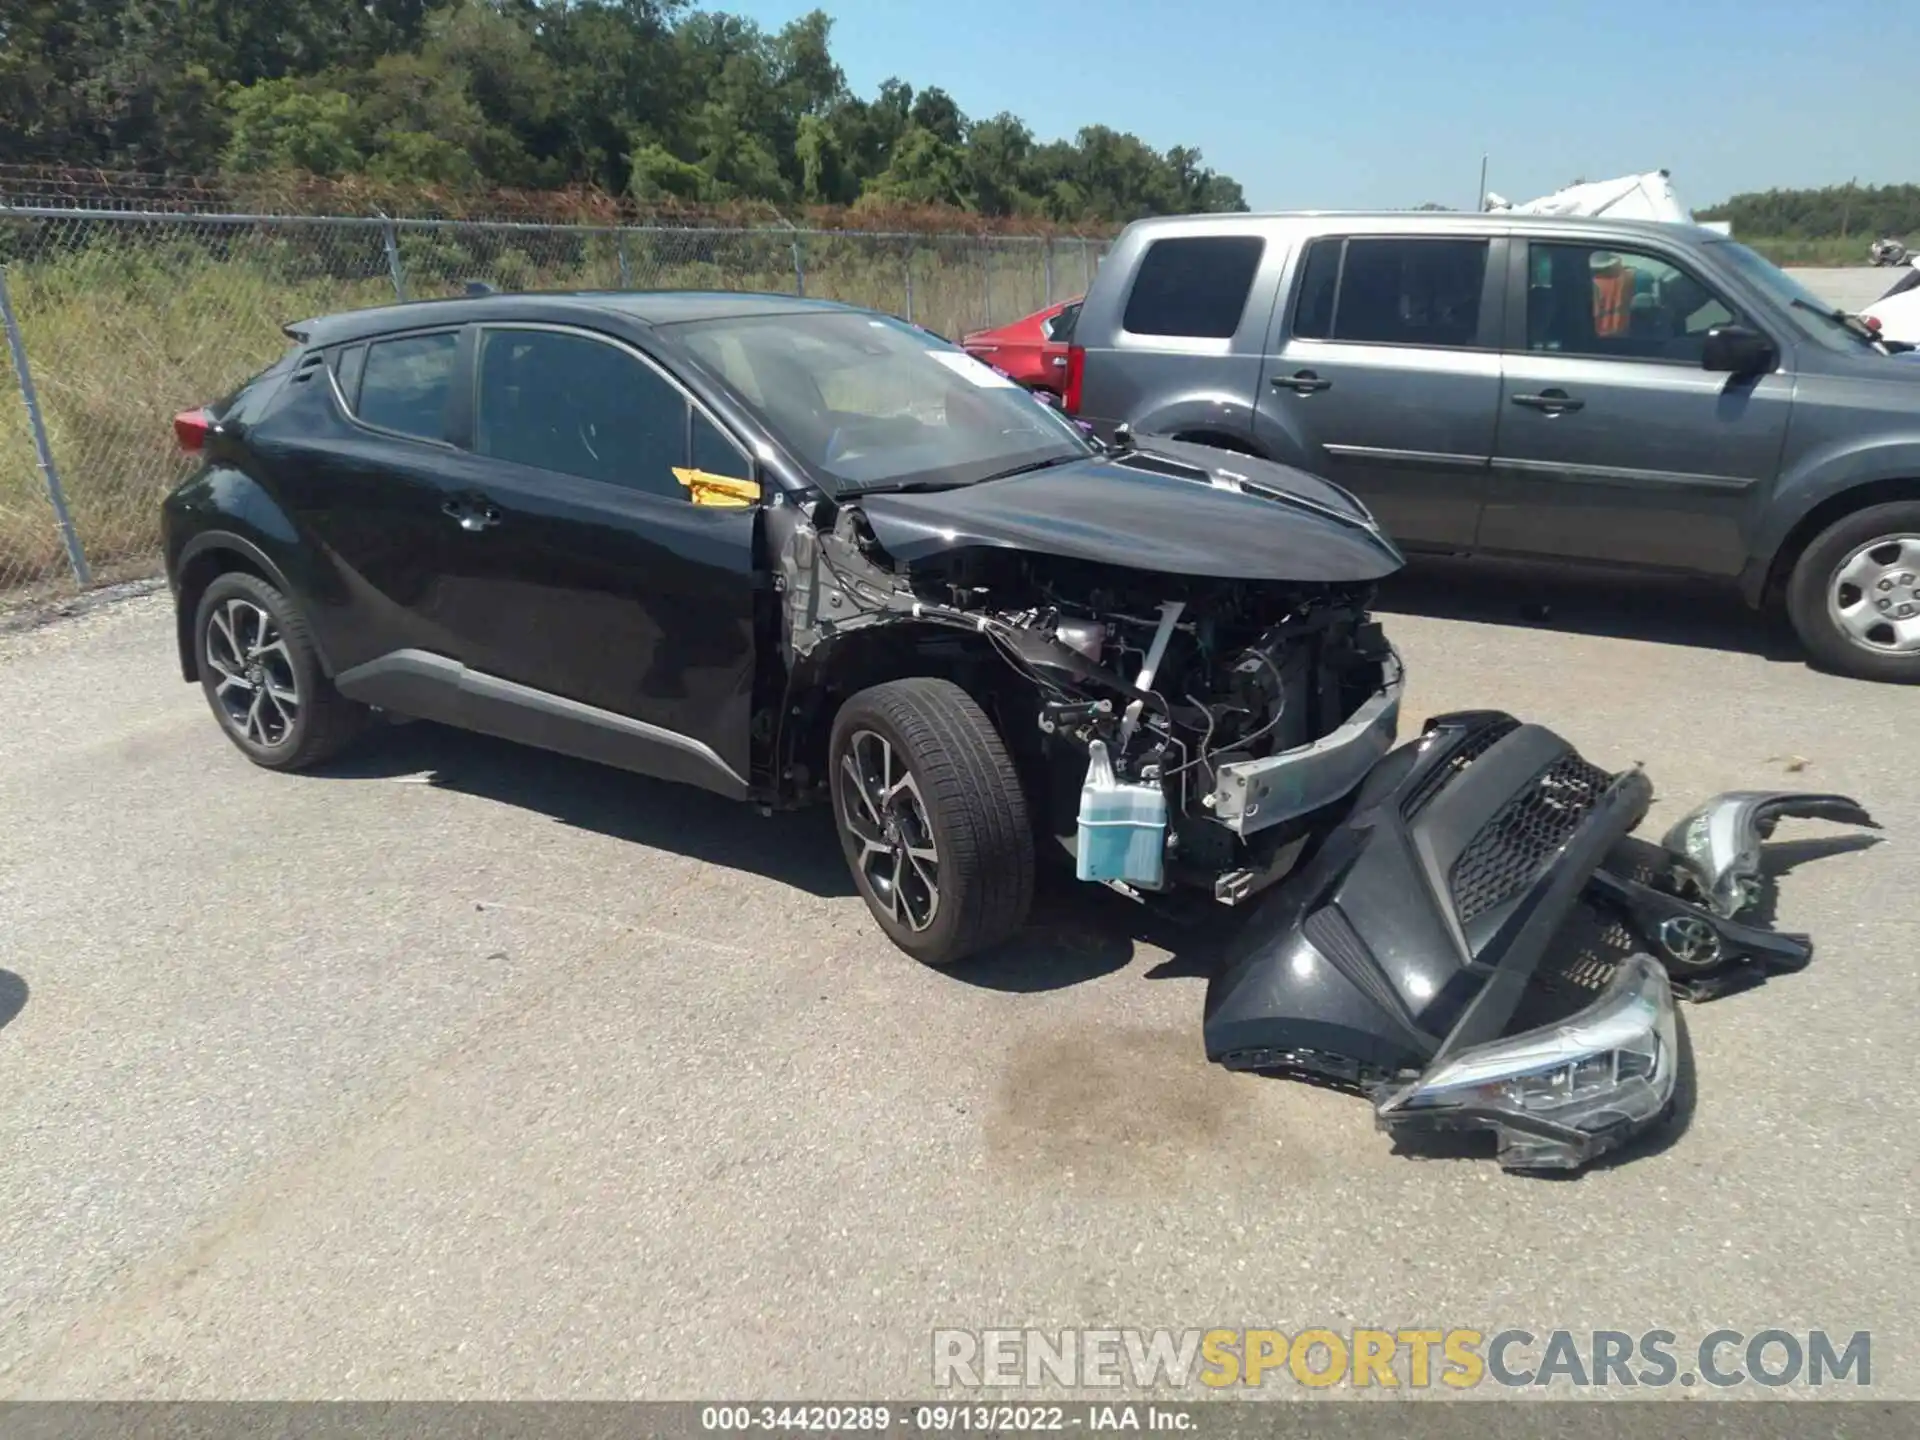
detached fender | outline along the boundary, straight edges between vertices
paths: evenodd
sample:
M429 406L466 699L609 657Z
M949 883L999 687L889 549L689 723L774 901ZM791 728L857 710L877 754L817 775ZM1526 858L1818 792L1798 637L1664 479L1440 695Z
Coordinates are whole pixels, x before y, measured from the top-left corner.
M1832 431L1831 437L1802 456L1782 480L1757 525L1740 588L1749 604L1759 606L1807 539L1842 513L1898 497L1904 487L1920 496L1920 411L1901 433L1862 437L1858 432L1848 433L1841 422L1851 413L1840 409L1822 425ZM1808 403L1804 396L1797 399L1794 424L1798 425ZM1883 422L1887 414L1882 409L1872 417Z

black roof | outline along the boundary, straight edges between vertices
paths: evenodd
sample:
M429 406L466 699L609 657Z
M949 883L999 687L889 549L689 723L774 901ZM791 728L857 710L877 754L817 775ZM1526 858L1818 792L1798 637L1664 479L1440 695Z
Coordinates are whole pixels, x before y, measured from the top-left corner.
M847 311L859 308L835 302L774 293L706 291L573 291L474 295L448 299L421 300L335 313L287 325L289 335L315 344L331 344L404 328L465 324L488 320L556 318L568 315L614 315L647 326L749 316Z

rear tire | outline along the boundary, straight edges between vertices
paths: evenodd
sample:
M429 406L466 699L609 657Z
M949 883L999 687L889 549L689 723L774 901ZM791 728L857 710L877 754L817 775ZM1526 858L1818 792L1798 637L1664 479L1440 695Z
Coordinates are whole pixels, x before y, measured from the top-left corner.
M364 730L369 712L339 694L324 673L304 617L295 604L270 583L247 572L230 572L213 579L201 597L194 620L195 656L203 692L224 734L257 766L290 772L316 765L340 752Z
M1007 748L983 709L963 689L941 678L916 678L880 684L851 697L837 715L829 747L835 821L855 884L888 937L901 949L932 967L947 968L1014 936L1026 922L1035 886L1035 849L1026 796Z
M1810 542L1795 563L1787 588L1787 612L1800 641L1820 666L1846 676L1884 682L1920 685L1920 501L1894 501L1865 508L1837 519Z

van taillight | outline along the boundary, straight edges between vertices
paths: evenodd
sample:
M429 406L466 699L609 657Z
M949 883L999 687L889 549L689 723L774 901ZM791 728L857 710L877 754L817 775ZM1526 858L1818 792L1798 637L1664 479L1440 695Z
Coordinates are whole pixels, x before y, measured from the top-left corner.
M181 412L174 417L173 423L179 448L185 453L194 454L202 451L211 427L211 422L206 410L201 408Z
M1063 408L1068 414L1077 415L1081 409L1085 356L1085 350L1077 345L1069 345L1067 352L1067 370L1063 398Z

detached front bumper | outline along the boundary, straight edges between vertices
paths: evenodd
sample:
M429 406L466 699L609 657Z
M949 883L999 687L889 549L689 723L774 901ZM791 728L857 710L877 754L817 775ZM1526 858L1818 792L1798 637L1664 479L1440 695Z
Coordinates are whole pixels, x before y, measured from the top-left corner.
M1657 1122L1671 1103L1678 1075L1677 1021L1671 984L1663 967L1650 956L1637 953L1619 967L1611 983L1594 1003L1565 1022L1445 1054L1414 1082L1384 1091L1376 1100L1376 1124L1392 1135L1487 1129L1496 1136L1498 1162L1507 1169L1577 1169Z

